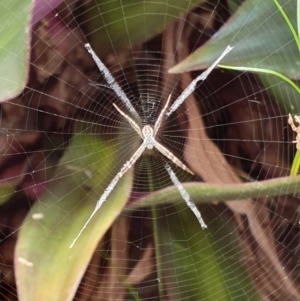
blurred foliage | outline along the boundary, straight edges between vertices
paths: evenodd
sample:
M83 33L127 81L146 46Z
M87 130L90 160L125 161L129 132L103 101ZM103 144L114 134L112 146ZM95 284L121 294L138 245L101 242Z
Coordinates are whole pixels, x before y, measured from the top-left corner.
M262 300L251 283L250 279L241 257L239 245L236 243L238 240L238 234L235 229L231 227L227 217L223 220L221 212L217 212L209 208L200 211L211 221L207 229L199 232L199 225L192 212L186 208L182 203L164 210L157 222L160 230L159 235L159 241L161 266L163 278L168 295L172 295L174 299L183 300L232 300L241 301L248 300L255 301ZM187 250L189 250L189 256L187 256Z
M120 182L112 194L82 235L74 248L70 250L69 246L92 211L96 201L109 183L103 180L114 176L120 168L121 164L113 165L120 152L95 135L97 129L93 132L85 127L85 122L78 122L75 133L81 133L74 136L59 163L53 179L43 196L31 209L21 229L15 256L16 272L20 300L71 300L76 292L80 280L99 241L125 206L130 194L133 174L129 171ZM206 236L202 233L195 233L195 222L183 205L178 205L178 213L168 214L158 221L160 231L153 234L162 241L158 247L161 265L156 268L166 271L163 276L164 286L168 287L170 277L169 271L170 258L180 276L174 282L189 283L176 286L176 293L182 298L189 297L190 288L197 297L197 290L207 301L213 300L232 300L234 294L238 295L236 300L250 299L248 293L255 300L260 300L253 288L243 265L243 260L235 255L239 253L236 245L222 254L218 245L224 239L228 246L237 241L232 235L232 230L229 226L224 229L217 217L213 217L214 223ZM274 2L268 1L247 0L242 5L240 1L230 1L230 10L235 13L224 27L208 42L170 71L183 72L207 68L228 45L235 46L234 50L221 63L236 66L244 65L271 69L299 81L299 67L294 59L300 56L296 44L290 43L292 35ZM87 2L85 11L82 15L87 40L98 50L98 54L106 54L113 50L128 48L145 41L159 33L171 22L203 1L161 0L154 2L131 0L123 10L120 1L99 1L93 7ZM2 87L0 96L3 101L21 92L25 85L28 74L29 57L28 53L31 1L11 1L8 6L1 5L2 26L0 32L0 50ZM287 89L281 81L279 92L273 92L277 101L285 108L290 107L299 112L299 95L292 89ZM293 25L298 24L295 15L295 2L289 1L284 8ZM7 187L1 188L4 195L10 195L19 183L14 183ZM210 192L215 189L210 187L206 191L198 190L193 198L200 201L202 195ZM280 191L286 193L285 187L291 188L291 181L282 181ZM160 205L170 200L170 194L161 194ZM220 199L224 200L228 191L220 191ZM274 82L264 82L267 88L274 86ZM261 190L256 190L253 196L261 196ZM293 191L300 190L299 184L292 187ZM201 274L208 271L212 274L208 277ZM237 193L245 197L242 189ZM24 11L29 12L24 19ZM266 15L270 16L266 23ZM175 288L169 288L170 293Z
M106 202L82 234L72 249L69 248L73 240L77 235L95 207L95 203L106 187L107 183L104 179L108 178L120 168L120 164L115 164L113 158L118 152L114 147L99 139L96 135L99 131L98 127L91 128L89 124L84 122L78 122L76 134L64 154L47 190L39 201L33 206L23 224L16 249L16 276L18 280L18 291L22 300L71 300L77 290L77 286L80 281L101 238L106 232L125 206L131 190L132 172L128 172L118 184L118 188L113 191Z
M130 48L137 44L145 41L162 32L171 22L184 15L196 6L206 1L204 0L193 0L189 1L177 0L158 0L154 1L132 0L127 0L125 6L121 0L113 1L107 1L97 0L95 6L95 2L89 2L90 7L86 11L84 17L86 21L84 28L88 33L86 37L99 56L126 48Z
M0 73L0 102L1 102L13 97L21 92L26 84L28 75L29 54L30 34L31 28L30 24L31 14L31 6L33 5L33 1L27 0L11 0L13 1L3 2L0 3L0 17L1 21L0 32L0 60L1 64ZM27 11L27 15L23 13Z

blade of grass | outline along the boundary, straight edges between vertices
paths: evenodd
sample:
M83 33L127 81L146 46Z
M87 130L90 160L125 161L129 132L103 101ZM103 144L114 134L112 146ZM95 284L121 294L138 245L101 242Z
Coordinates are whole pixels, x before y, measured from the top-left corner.
M243 67L245 66L239 67L225 65L221 65L221 64L217 66L219 67L230 70L241 71L248 71L258 73L262 73L267 74L274 75L280 78L286 82L290 85L300 94L300 87L299 87L291 80L285 76L275 71L269 69L250 67Z
M291 168L290 175L292 176L296 176L298 174L300 165L300 151L298 150L297 150L295 155L293 161Z
M300 40L295 29L294 28L289 18L278 2L277 0L273 0L278 9L282 15L290 30L293 36L298 48L298 49L300 53ZM298 19L298 14L297 17ZM298 5L299 3L296 5Z
M297 3L297 20L298 34L299 40L300 38L300 0L298 0Z
M299 87L291 80L285 76L275 71L269 69L265 69L249 67L238 67L222 65L218 65L219 67L230 70L243 71L247 71L259 73L274 75L278 77L286 82L291 86L300 94L300 87ZM297 151L293 161L291 168L290 175L295 175L299 172L300 166L300 154L298 149Z

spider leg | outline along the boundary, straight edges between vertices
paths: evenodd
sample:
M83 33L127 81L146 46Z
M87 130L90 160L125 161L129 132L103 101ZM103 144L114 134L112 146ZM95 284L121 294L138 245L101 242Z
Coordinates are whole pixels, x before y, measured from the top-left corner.
M233 47L229 46L227 46L227 47L223 52L209 68L193 80L188 86L182 93L175 101L169 109L166 114L166 116L170 116L185 100L195 89L198 82L199 81L204 81L207 77L225 56L225 55L233 49Z
M296 132L297 131L297 127L295 125L292 117L290 113L289 115L288 122L290 125L292 129L292 130Z
M105 78L109 86L124 103L130 112L137 118L139 118L138 114L128 98L121 88L115 80L107 68L92 49L89 43L85 44L85 46L87 50L91 55L99 70Z
M142 143L141 145L129 160L125 163L121 169L113 179L103 193L100 198L97 202L94 210L87 221L81 229L77 236L76 237L73 241L69 248L72 248L84 230L98 210L99 210L116 185L122 177L135 163L140 157L144 151L146 147L146 143Z
M156 122L155 121L154 130L154 137L155 137L159 129L164 116L165 112L168 107L171 97L171 94L170 94L167 101L158 118Z
M200 212L193 201L191 199L188 193L184 188L178 179L176 175L171 168L167 162L165 165L165 169L166 169L171 179L171 180L178 190L180 194L186 203L187 205L192 211L196 217L202 228L203 229L207 228L207 226L204 221L202 217Z
M294 118L297 123L300 124L300 117L297 115L295 115Z
M295 131L297 133L296 138L296 140L292 141L292 143L296 143L296 149L300 149L300 117L296 115L294 117L295 121L299 124L299 126L296 126L292 117L290 113L289 115L288 122L290 125L293 131Z
M154 142L154 147L161 153L165 156L171 161L179 167L184 170L188 172L193 175L195 174L183 163L171 152L161 144L154 139L153 138Z
M114 106L118 111L129 123L132 127L139 135L143 140L143 136L142 132L139 127L134 120L133 120L126 114L114 103L113 104Z

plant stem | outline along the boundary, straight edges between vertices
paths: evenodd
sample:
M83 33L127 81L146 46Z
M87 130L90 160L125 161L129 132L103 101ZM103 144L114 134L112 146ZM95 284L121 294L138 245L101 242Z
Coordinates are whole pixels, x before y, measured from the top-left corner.
M153 231L153 235L155 248L156 268L157 277L159 294L159 300L163 301L163 285L162 280L161 261L161 257L159 245L160 244L159 240L158 221L157 209L155 205L151 205L152 223ZM149 192L153 192L154 190L154 185L152 176L152 172L148 172L148 184Z

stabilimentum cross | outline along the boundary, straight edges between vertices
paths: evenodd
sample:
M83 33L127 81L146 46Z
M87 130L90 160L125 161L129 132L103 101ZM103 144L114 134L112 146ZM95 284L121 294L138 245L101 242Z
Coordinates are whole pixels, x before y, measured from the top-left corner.
M218 59L204 72L196 78L190 84L175 101L168 111L167 110L172 96L170 95L153 128L147 124L141 129L134 120L125 113L115 104L113 104L116 109L129 123L142 139L142 143L132 156L123 166L105 190L97 202L94 210L87 221L69 247L72 248L81 234L93 217L103 204L116 185L122 177L136 162L141 156L146 149L157 149L162 154L179 167L193 175L195 174L170 151L155 139L164 118L170 116L184 101L195 89L197 83L202 80L203 81L224 56L233 48L228 46ZM118 95L120 99L135 118L139 118L138 114L125 94L106 67L94 52L89 44L86 44L85 47L92 56L100 71L102 73L111 89ZM165 168L169 175L173 183L176 187L188 206L194 213L202 228L207 228L198 209L176 176L174 172L168 163L165 163Z

